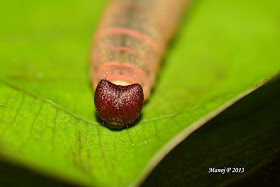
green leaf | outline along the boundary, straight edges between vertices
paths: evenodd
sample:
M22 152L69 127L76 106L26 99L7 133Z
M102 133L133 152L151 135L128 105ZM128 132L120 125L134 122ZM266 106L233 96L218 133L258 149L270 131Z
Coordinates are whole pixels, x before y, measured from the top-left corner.
M100 186L126 186L140 183L168 152L191 133L210 119L242 97L251 92L280 69L280 45L279 13L280 2L271 0L266 3L260 0L240 1L207 0L194 2L171 46L165 59L155 88L149 101L145 104L139 123L133 127L120 131L112 131L99 124L94 113L93 91L90 85L88 66L88 58L93 33L106 3L102 1L30 1L11 0L2 3L0 13L2 19L0 29L0 154L7 159L38 171L80 184Z

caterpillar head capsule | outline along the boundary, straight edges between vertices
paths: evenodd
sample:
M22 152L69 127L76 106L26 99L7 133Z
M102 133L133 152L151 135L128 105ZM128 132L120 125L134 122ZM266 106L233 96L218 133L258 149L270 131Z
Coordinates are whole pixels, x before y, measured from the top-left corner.
M95 104L96 112L100 119L104 121L109 128L118 129L122 128L131 124L137 119L138 119L144 102L144 96L142 88L140 84L133 84L125 86L116 85L106 80L101 80L98 84L95 93L94 100Z

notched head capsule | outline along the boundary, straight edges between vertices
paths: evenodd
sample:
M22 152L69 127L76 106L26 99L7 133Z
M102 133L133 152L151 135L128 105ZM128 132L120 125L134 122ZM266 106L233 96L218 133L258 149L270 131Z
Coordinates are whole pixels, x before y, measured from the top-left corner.
M95 104L96 112L100 119L102 119L109 128L118 129L122 128L131 124L138 118L142 108L144 101L144 96L142 88L140 84L134 84L126 86L122 86L116 85L106 80L101 80L98 85L95 92L94 100Z

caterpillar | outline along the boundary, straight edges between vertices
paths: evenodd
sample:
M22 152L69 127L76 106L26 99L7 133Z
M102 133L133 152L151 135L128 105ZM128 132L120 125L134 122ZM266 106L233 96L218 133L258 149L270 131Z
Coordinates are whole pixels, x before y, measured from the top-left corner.
M92 82L93 88L96 88L94 98L96 113L99 117L109 128L118 129L128 126L138 119L144 102L149 98L152 89L155 83L160 66L160 62L166 50L168 43L172 37L180 21L188 0L111 0L106 9L94 36L94 40L90 55L90 75Z

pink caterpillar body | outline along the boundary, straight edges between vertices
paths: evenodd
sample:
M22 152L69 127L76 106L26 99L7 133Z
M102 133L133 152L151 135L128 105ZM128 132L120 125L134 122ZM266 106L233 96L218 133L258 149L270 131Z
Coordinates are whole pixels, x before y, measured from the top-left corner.
M143 92L145 101L149 98L153 85L155 84L156 76L159 70L161 60L166 50L169 41L172 37L180 21L187 2L186 0L112 0L109 4L96 32L90 58L90 73L94 89L98 87L98 90L102 89L102 95L106 94L104 90L111 93L111 88L106 88L103 83L100 89L98 82L104 79L116 85L123 86L134 84L139 84L142 89L135 89L139 92ZM144 101L139 102L139 98L136 99L138 103L134 102L135 98L131 96L123 100L116 104L120 95L113 98L109 102L101 99L106 97L100 96L101 91L95 93L95 102L97 115L107 123L119 128L132 123L139 116ZM135 107L140 111L135 111L135 114L126 116L127 111L126 106L127 103L133 103L141 107ZM113 110L121 110L123 114L110 116ZM135 96L140 94L135 92ZM103 108L101 111L101 105Z

